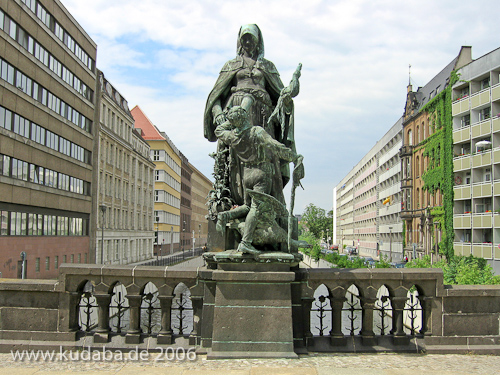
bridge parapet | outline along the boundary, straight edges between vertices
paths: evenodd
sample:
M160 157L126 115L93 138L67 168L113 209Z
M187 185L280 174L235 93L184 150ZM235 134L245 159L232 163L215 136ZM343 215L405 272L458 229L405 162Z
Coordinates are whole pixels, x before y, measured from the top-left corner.
M111 343L127 348L132 345L163 345L196 346L201 352L212 348L212 335L214 319L214 303L220 279L213 276L222 272L198 268L180 270L167 267L78 265L61 265L58 280L24 280L0 279L0 351L10 351L14 346L54 348L64 343L65 348L81 348L90 342L97 347ZM297 353L316 351L342 352L382 351L472 352L499 354L500 332L500 286L444 286L442 270L436 269L295 269L295 280L290 282L294 348Z

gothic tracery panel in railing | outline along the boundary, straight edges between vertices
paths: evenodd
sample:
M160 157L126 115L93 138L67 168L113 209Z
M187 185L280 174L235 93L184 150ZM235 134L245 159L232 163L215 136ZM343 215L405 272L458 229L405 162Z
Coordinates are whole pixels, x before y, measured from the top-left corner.
M354 336L359 334L362 326L362 310L360 298L360 294L358 289L353 283L347 290L345 297L346 297L346 301L344 302L342 314L342 332L346 335Z
M423 327L422 322L423 315L422 312L422 307L418 291L415 285L407 292L407 300L405 304L403 318L404 332L412 336L418 335Z
M158 297L158 288L152 283L148 282L144 288L141 306L140 321L140 325L143 333L152 334L156 334L160 331L161 325L161 312L160 303Z
M375 303L375 308L377 313L374 313L374 331L376 335L388 335L392 330L392 320L393 312L392 305L388 288L383 284L379 289L377 293L377 300Z
M87 332L91 332L97 328L98 320L98 308L96 300L94 296L94 288L93 284L88 280L83 287L78 307L78 324L81 330Z
M193 308L191 298L191 293L188 287L183 283L179 283L174 290L174 297L172 301L171 314L171 322L174 335L185 336L189 335L193 329Z
M321 336L328 335L330 330L332 326L331 321L331 307L328 288L323 284L316 289L314 296L314 300L312 304L311 312L310 317L310 329L311 333L315 336Z
M112 292L112 296L109 308L109 324L112 332L121 333L128 331L129 326L130 313L128 300L126 297L127 293L126 289L122 283L118 282L114 287Z

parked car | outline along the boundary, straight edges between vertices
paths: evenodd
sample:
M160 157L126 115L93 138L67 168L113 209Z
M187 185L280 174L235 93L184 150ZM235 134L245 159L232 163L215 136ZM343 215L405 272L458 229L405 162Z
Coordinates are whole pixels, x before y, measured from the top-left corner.
M355 247L349 246L347 248L346 246L346 250L345 248L347 254L353 255L357 254L357 249Z
M373 268L375 265L375 260L371 257L362 257L364 258L364 262L368 267Z
M393 268L404 268L406 264L406 262L391 262L390 265Z
M337 245L333 245L329 248L332 250L338 250L339 248L339 246Z

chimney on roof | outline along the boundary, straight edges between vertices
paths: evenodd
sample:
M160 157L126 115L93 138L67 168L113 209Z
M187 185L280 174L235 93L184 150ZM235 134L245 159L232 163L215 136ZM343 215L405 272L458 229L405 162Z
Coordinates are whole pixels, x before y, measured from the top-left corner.
M468 64L473 61L471 55L471 51L472 47L470 46L462 46L458 56L458 58L454 68L456 70Z

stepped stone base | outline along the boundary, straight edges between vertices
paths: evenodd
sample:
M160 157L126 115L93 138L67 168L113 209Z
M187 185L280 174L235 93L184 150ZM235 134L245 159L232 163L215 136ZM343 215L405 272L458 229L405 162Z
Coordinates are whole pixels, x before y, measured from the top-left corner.
M258 272L251 270L253 265L241 263L241 270L214 270L213 279L216 283L212 344L212 350L207 354L207 358L297 358L293 346L291 292L291 283L295 278L295 272L283 271L283 264L277 264L274 271L270 264L267 272ZM230 269L234 269L236 265L232 264Z

